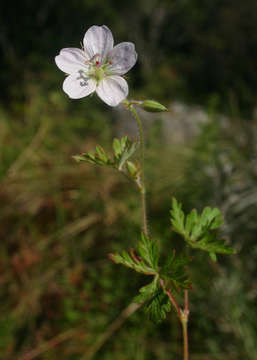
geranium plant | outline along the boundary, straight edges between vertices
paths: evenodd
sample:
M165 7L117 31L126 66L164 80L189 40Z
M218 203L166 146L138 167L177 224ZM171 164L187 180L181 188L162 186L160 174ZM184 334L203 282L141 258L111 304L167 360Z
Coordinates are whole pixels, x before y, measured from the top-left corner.
M159 247L149 232L147 221L147 206L145 196L146 192L144 174L144 139L142 123L136 108L141 106L145 111L154 112L167 111L166 107L153 100L131 100L127 98L129 91L127 81L121 76L128 72L135 64L137 60L137 55L134 44L130 42L124 42L115 46L112 34L108 26L91 26L85 34L82 49L74 48L63 48L55 59L57 66L64 72L68 74L63 84L63 89L70 98L79 99L95 92L108 106L116 106L121 105L132 114L137 123L139 131L139 141L132 141L126 136L120 139L113 139L113 154L108 154L102 147L97 146L94 152L85 153L74 156L75 161L114 168L136 184L141 197L142 221L142 229L139 233L136 247L119 253L109 254L110 259L116 263L121 264L147 276L146 285L139 289L139 293L132 301L144 304L147 315L156 323L164 320L167 314L173 307L182 326L184 349L184 360L189 360L188 332L189 308L189 292L192 287L189 268L192 260L187 251L183 254L177 255L172 247L166 251L166 258L160 258ZM172 197L170 215L171 231L177 232L185 242L185 249L190 248L207 252L212 260L216 262L217 254L235 254L234 250L218 237L217 229L223 224L221 212L216 208L205 207L199 215L195 209L186 215L182 209L182 204ZM140 154L140 162L132 159L134 154L138 150ZM179 303L178 293L184 293L183 304Z

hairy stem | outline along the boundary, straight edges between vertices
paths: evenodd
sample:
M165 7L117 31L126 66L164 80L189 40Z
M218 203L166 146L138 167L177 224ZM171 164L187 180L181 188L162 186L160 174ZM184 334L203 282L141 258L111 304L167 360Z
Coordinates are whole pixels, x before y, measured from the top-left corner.
M146 193L145 186L144 165L144 139L143 128L141 120L137 112L132 104L129 106L129 110L131 111L135 118L137 122L139 134L140 150L140 157L141 169L140 188L141 196L142 212L143 230L146 235L148 235L147 215L146 204L146 199L145 195Z

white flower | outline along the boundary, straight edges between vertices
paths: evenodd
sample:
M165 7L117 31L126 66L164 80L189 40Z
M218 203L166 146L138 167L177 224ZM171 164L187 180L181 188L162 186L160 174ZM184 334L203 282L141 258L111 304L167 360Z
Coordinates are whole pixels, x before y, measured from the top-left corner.
M104 26L93 26L89 28L85 34L83 41L84 49L72 48L65 48L61 50L59 55L54 58L57 65L61 70L69 75L64 81L63 86L63 90L70 98L77 99L87 96L95 91L100 98L107 104L111 106L116 106L128 96L128 85L125 79L121 76L129 71L135 64L137 59L137 55L134 44L129 42L123 42L113 47L114 40L111 32L108 27Z

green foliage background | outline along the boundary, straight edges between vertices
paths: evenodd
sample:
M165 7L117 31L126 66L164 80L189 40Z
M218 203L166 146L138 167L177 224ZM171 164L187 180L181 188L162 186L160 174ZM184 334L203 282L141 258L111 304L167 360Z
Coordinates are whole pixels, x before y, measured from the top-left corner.
M204 255L193 251L194 261L190 267L191 276L196 284L190 293L190 348L192 360L257 359L256 261L257 257L256 232L257 169L256 162L256 145L257 33L257 1L183 0L98 1L94 0L46 1L19 0L0 4L1 86L0 119L0 237L0 358L5 360L56 359L75 360L88 359L93 346L146 282L144 277L109 261L107 254L134 246L140 235L140 201L135 187L112 170L74 163L73 155L92 150L98 143L110 150L117 123L117 112L109 108L94 96L78 101L69 100L61 89L64 74L55 66L54 57L62 47L78 47L86 29L94 24L110 26L116 41L134 41L139 55L138 63L128 75L131 98L154 98L168 106L174 100L203 105L210 116L192 142L183 144L162 141L162 123L159 115L147 132L146 174L151 232L158 242L164 255L174 246L178 253L183 245L180 239L171 233L169 219L171 195L183 202L187 214L194 207L200 212L207 205L220 208L225 218L223 235L238 252L236 256L218 256L218 263L213 263ZM142 311L138 309L94 355L92 359L119 360L181 359L181 334L174 311L170 313L165 322L157 326L147 319ZM227 116L226 127L220 118L221 111Z

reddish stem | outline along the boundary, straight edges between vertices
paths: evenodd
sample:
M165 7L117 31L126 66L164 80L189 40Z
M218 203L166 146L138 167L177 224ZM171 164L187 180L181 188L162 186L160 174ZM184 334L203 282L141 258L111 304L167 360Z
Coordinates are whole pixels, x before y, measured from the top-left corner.
M189 314L189 303L188 294L188 290L185 290L184 295L184 303L185 303L184 307L184 311L187 312L188 316Z
M171 302L175 308L177 312L178 317L180 318L181 314L181 309L180 309L178 304L175 298L172 294L170 290L171 289L166 289L164 282L162 279L159 279L160 284L164 292L169 298Z

